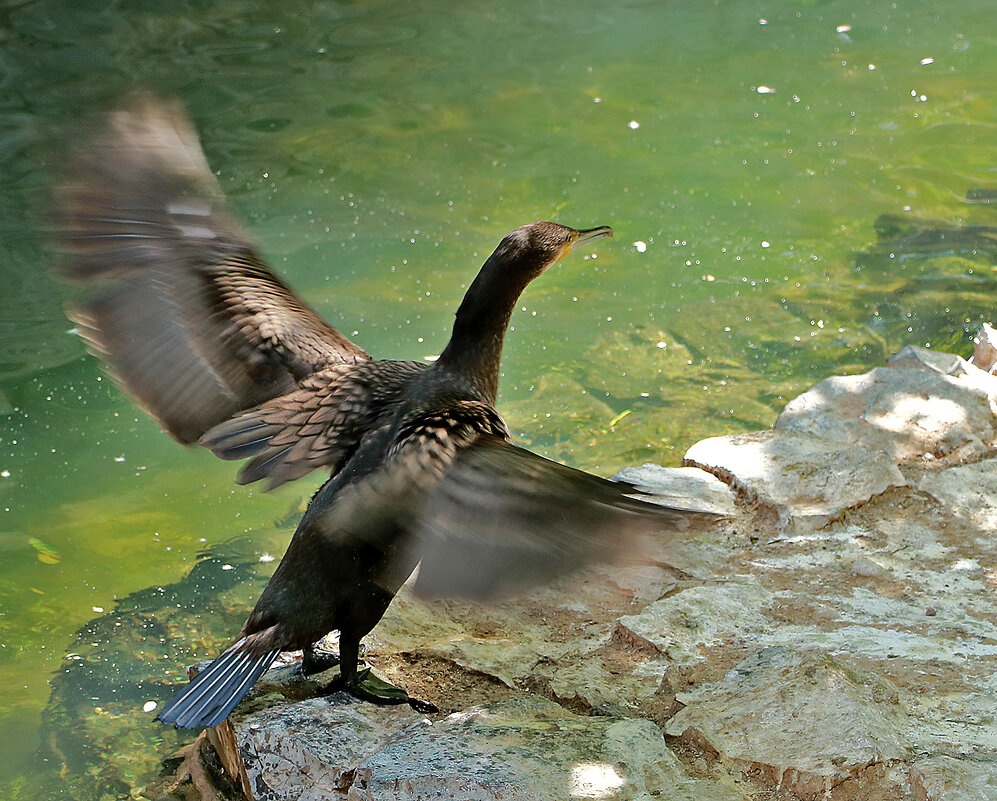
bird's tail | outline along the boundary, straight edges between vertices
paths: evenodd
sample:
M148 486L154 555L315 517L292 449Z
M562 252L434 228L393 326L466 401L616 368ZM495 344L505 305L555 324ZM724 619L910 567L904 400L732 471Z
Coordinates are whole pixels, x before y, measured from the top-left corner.
M281 651L273 650L256 657L245 650L246 638L236 642L216 659L183 690L172 698L156 718L165 724L173 724L179 728L193 728L214 727L221 723L249 691L260 676L264 673Z

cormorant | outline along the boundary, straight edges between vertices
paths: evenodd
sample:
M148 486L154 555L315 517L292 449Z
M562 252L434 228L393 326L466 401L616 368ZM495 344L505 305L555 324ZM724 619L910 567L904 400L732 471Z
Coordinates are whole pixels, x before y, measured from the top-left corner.
M397 688L379 689L358 668L359 641L377 624L400 586L420 563L414 590L424 596L485 600L526 588L594 559L610 559L638 533L675 526L686 512L643 502L634 486L600 479L511 445L507 426L495 408L501 350L512 310L524 287L574 248L613 234L607 225L580 231L551 222L535 222L509 233L485 262L457 310L451 339L434 364L374 359L325 322L275 276L224 209L221 193L190 124L177 105L143 97L116 112L76 159L73 179L57 192L62 215L63 273L91 290L69 314L92 349L109 365L117 380L178 442L203 444L223 459L250 459L238 475L240 484L265 479L270 489L321 467L332 475L313 497L281 561L233 645L165 706L158 719L187 729L220 724L282 650L305 649L304 670L320 667L311 646L330 631L339 630L341 683L353 696L377 702L422 704Z

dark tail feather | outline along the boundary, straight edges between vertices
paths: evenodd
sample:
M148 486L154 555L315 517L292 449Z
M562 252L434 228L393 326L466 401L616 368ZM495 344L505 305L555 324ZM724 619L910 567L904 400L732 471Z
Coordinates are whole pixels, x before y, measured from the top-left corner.
M198 728L218 726L249 691L260 676L264 673L280 652L276 649L255 658L241 649L245 642L244 638L234 644L215 660L182 691L172 698L156 718L165 724L173 724L179 728Z

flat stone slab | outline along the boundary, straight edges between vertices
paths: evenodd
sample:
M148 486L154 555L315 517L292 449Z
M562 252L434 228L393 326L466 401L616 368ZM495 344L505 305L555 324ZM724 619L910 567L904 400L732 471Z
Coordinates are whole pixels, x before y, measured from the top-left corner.
M961 760L946 756L936 756L916 763L912 766L910 784L916 801L997 801L997 765L992 762L980 763Z
M262 705L261 709L242 718L235 726L236 740L245 770L257 801L281 800L322 801L343 796L353 783L355 767L414 725L428 724L427 720L408 706L382 707L362 703L340 692L328 698L315 698L291 704Z
M892 487L904 486L907 482L891 457L882 451L849 445L800 432L784 430L752 432L706 439L695 444L687 451L683 463L701 468L721 477L750 502L768 507L777 513L779 526L785 527L792 519L822 526L847 509L862 503Z
M923 476L918 483L918 489L929 494L953 513L977 526L982 534L991 537L997 532L997 459L989 459L970 465L952 468Z
M858 789L871 778L880 779L886 768L908 756L903 733L907 724L894 687L885 679L866 674L853 666L824 656L795 652L779 646L758 650L715 683L702 685L678 697L686 706L666 725L668 734L680 736L695 747L731 766L735 764L753 774L765 777L764 782L802 799L825 798L836 785L851 780ZM883 770L869 771L874 766L881 766Z
M640 466L625 468L614 476L612 480L628 482L653 495L652 501L666 505L699 511L711 514L730 516L736 513L736 497L727 484L706 471L693 467L668 468L652 463L646 463Z
M863 375L830 377L788 403L776 421L775 430L804 433L839 443L883 451L897 462L939 458L962 459L983 453L997 443L997 377L975 367L957 356L908 346L891 359L889 367L876 368Z
M671 664L684 665L693 664L705 658L702 649L731 640L740 641L753 638L762 632L772 628L772 622L759 611L772 601L773 595L752 576L740 576L733 580L688 588L652 603L635 615L621 616L617 622L617 636L637 647L651 648L668 657Z
M665 798L692 801L746 801L749 795L731 791L732 784L688 778L654 723L638 718L580 717L541 697L528 695L471 708L432 723L409 709L376 707L337 695L332 702L318 699L264 709L242 719L236 726L236 739L256 801L316 801L339 798L349 801L425 801L450 797L464 801L560 801L567 798Z

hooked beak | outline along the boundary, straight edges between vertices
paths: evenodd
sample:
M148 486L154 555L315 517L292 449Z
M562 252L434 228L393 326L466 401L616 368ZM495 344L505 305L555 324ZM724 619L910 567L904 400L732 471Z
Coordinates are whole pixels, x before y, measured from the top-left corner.
M587 244L606 237L613 238L613 231L611 227L607 226L599 226L591 229L579 230L577 236L571 247L576 247L580 245Z
M558 258L558 261L580 245L584 245L606 237L613 238L613 233L612 228L608 226L599 226L591 229L576 230L575 234L575 238L566 244L561 254Z

